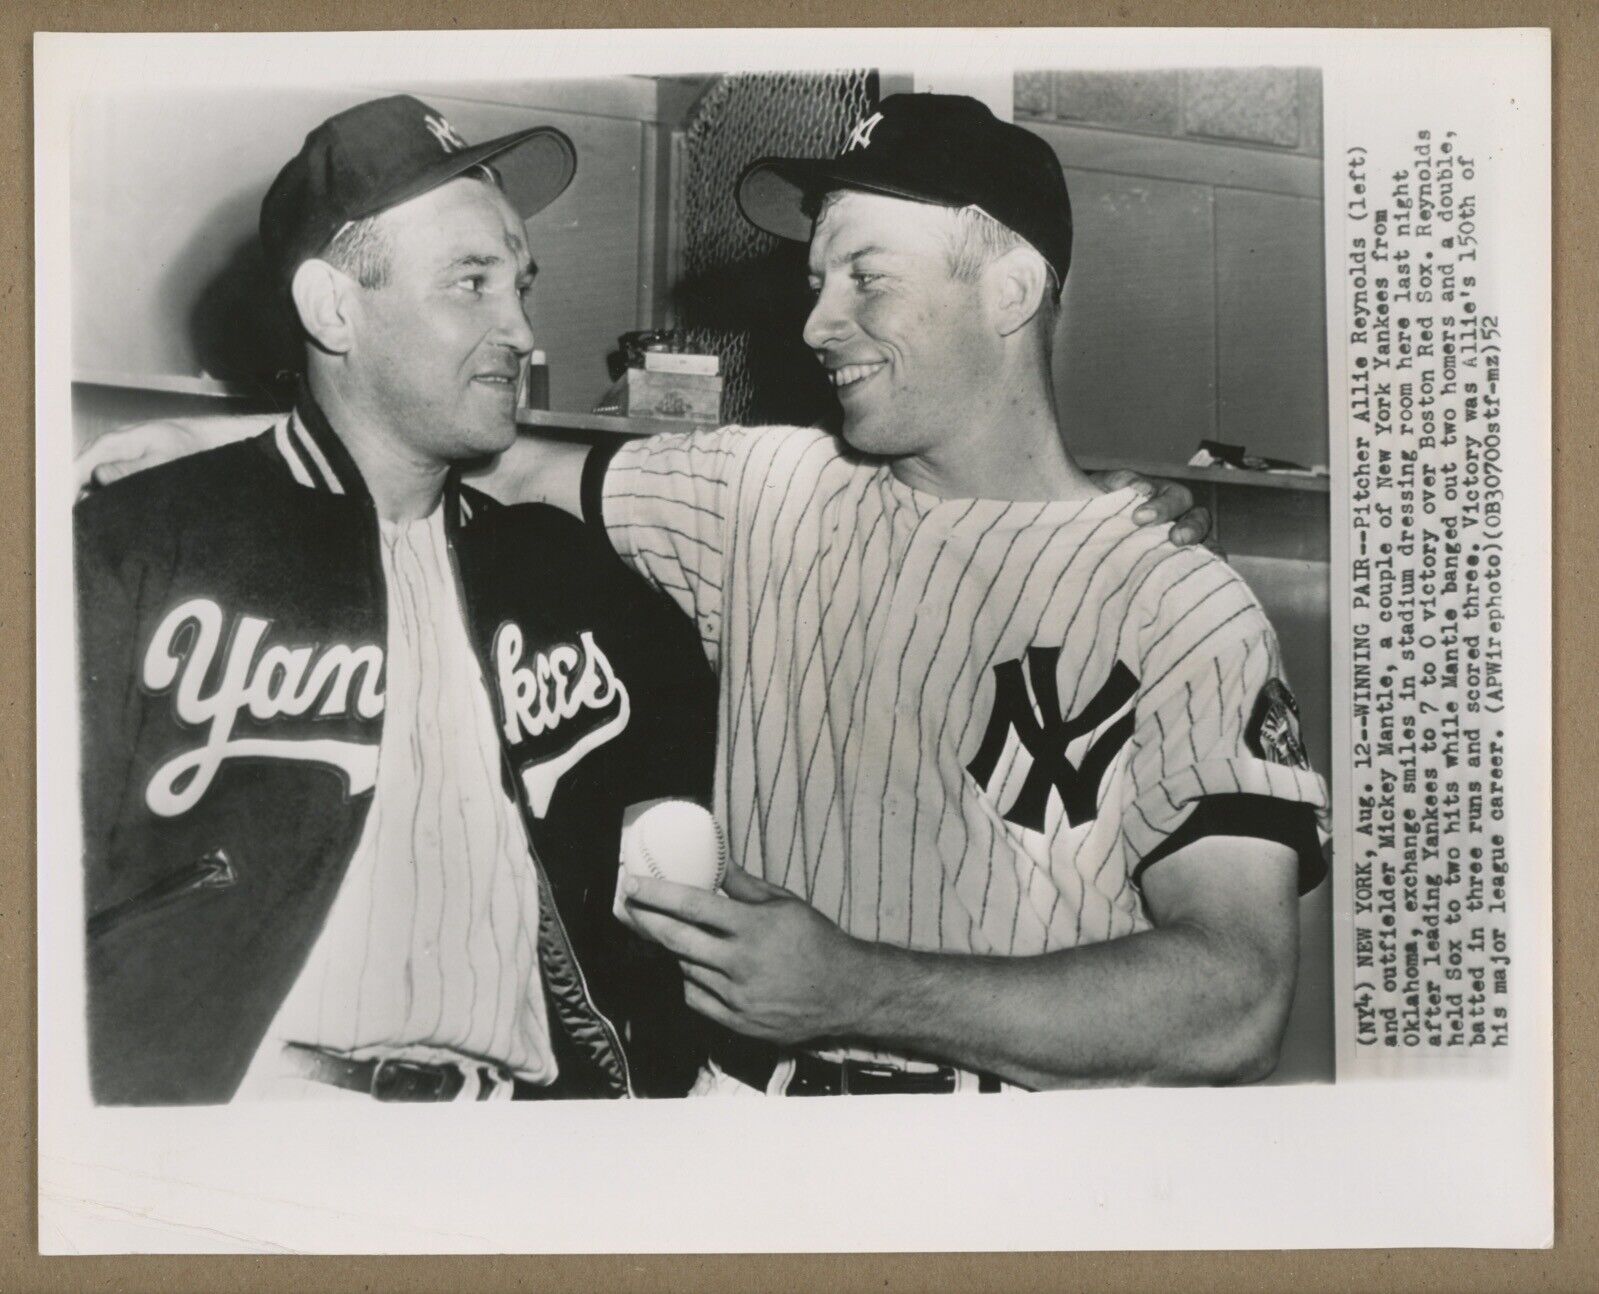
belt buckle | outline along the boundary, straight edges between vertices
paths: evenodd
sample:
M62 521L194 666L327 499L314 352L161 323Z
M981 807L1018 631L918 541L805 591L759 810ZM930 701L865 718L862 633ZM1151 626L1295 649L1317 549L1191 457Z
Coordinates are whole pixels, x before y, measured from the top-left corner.
M840 1074L840 1089L843 1094L876 1094L886 1091L915 1091L914 1078L910 1071L878 1062L841 1058L837 1063Z
M842 1087L846 1093L857 1091L863 1094L893 1093L916 1094L953 1092L959 1090L958 1072L952 1067L941 1065L927 1070L912 1070L879 1062L844 1060L841 1064L843 1079ZM856 1086L852 1088L850 1082L852 1074L856 1080Z
M448 1076L443 1066L426 1064L395 1057L380 1057L373 1071L369 1094L376 1100L384 1102L425 1101L448 1100L452 1094L445 1093ZM432 1090L423 1091L418 1079L425 1079ZM465 1076L459 1076L463 1085Z

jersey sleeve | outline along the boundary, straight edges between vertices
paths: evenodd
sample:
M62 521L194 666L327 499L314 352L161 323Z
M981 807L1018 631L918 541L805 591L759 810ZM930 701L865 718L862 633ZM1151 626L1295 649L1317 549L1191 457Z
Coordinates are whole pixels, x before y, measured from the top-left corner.
M613 452L596 451L587 464L583 489L585 519L603 526L613 548L625 563L668 595L695 623L709 659L716 665L722 618L722 595L737 476L750 436L742 427L663 433L630 441Z
M1311 768L1301 736L1297 704L1287 684L1275 632L1241 577L1207 554L1167 584L1141 637L1144 651L1131 754L1132 796L1122 822L1134 858L1133 880L1164 858L1203 837L1223 835L1263 839L1286 845L1298 855L1300 893L1313 889L1326 875L1324 849L1329 801L1325 781Z

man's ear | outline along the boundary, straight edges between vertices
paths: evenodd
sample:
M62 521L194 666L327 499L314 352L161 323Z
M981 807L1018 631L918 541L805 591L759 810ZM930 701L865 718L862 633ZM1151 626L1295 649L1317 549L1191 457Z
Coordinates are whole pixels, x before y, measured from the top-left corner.
M302 263L295 272L291 285L291 294L297 314L307 334L319 347L333 354L344 354L351 348L354 313L354 282L344 273L325 261L312 259Z
M1019 246L998 256L988 265L986 273L990 280L991 303L996 326L1002 335L1011 335L1022 328L1037 315L1049 290L1049 273L1042 256L1031 247Z

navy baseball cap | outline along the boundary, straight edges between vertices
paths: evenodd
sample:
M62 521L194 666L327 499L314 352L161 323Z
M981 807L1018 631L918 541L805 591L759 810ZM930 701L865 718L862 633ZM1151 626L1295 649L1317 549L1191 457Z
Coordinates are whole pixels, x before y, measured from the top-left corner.
M1061 166L1052 148L1032 132L997 119L985 104L968 96L921 93L892 95L855 126L839 154L831 159L763 157L747 165L737 183L737 201L742 214L756 226L786 239L809 241L817 200L829 190L853 189L951 207L976 207L1029 242L1055 271L1058 287L1065 279L1071 257L1072 223L1069 196Z
M532 127L474 146L463 140L441 113L412 96L396 95L359 104L326 120L307 135L300 152L281 169L262 202L259 228L268 263L280 283L287 283L302 262L319 254L346 224L366 218L421 195L479 166L491 165L508 200L524 221L564 192L576 170L576 152L568 136L549 126Z

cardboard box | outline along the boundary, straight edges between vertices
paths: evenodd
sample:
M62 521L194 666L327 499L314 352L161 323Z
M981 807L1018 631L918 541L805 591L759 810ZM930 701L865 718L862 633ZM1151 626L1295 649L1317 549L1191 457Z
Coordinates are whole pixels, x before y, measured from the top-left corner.
M685 353L654 351L646 351L643 357L645 370L655 372L712 376L719 374L719 357L713 354Z
M626 410L628 415L709 423L719 422L723 379L719 376L659 372L645 369L628 369L626 375Z

